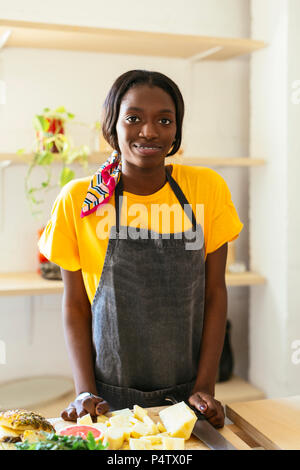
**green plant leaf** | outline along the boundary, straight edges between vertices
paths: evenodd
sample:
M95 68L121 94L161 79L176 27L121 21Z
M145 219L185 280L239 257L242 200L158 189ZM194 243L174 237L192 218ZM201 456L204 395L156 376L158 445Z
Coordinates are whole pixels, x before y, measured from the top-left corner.
M42 166L43 165L49 165L53 162L54 158L54 154L49 151L45 151L38 154L37 164Z
M47 107L43 109L43 112L46 113L50 112L50 108Z
M16 153L19 155L21 155L25 153L26 149L25 149L21 148L23 149L18 149Z
M75 177L75 175L74 171L67 167L64 167L61 172L59 179L61 188Z
M67 112L67 115L69 119L74 119L75 117L75 115L71 113Z
M50 124L47 120L43 115L36 115L33 119L33 125L36 131L43 132L43 133L48 131Z
M61 107L56 108L54 112L57 113L66 113L66 110L64 106L59 106Z
M93 434L89 431L87 435L87 445L89 450L95 450L96 444L95 439Z

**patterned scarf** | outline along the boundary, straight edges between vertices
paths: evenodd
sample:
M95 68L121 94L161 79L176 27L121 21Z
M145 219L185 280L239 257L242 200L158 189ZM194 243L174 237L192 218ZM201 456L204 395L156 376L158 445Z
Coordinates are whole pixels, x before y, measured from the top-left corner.
M120 179L122 166L122 161L117 151L113 151L109 158L100 167L93 176L81 209L81 218L82 218L96 211L99 206L108 202L112 195Z

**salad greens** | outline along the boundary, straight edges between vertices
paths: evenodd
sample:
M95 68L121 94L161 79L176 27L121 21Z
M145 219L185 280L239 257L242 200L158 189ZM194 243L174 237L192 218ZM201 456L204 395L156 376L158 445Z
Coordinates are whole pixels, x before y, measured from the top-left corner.
M28 442L28 440L21 442L16 443L15 445L18 450L105 450L109 444L107 442L105 446L101 441L96 442L94 437L92 433L88 432L86 440L78 436L61 436L54 433L45 433L45 439L34 442Z

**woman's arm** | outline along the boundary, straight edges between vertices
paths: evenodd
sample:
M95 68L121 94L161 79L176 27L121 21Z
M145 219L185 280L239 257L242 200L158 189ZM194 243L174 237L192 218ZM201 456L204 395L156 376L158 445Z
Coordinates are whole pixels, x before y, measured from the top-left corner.
M63 302L62 306L63 316L64 335L73 373L76 395L85 392L89 392L97 397L97 390L95 380L94 371L92 337L92 327L91 323L92 319L91 308L82 277L81 270L73 272L61 269L64 286ZM67 409L62 412L62 417L67 420L69 419L74 420L80 415L88 413L95 415L95 406L102 400L89 398L82 401L74 401Z
M200 410L200 406L204 406L204 413L211 422L218 427L224 425L224 412L218 401L213 399L215 391L215 385L218 369L219 362L223 347L225 335L227 314L227 292L225 280L225 271L227 255L227 242L214 252L207 255L205 270L205 297L204 320L199 362L197 378L192 394L194 398L190 397L190 403Z
M64 284L63 305L62 303L63 317L63 322L65 338L74 378L76 394L83 392L97 393L94 375L92 345L91 310L90 303L85 290L81 270L73 272L61 269Z
M225 280L225 271L227 255L227 243L212 253L207 255L205 267L205 296L204 319L200 356L196 386L206 390L213 395L218 369L219 362L222 352L225 336L227 313L227 290Z

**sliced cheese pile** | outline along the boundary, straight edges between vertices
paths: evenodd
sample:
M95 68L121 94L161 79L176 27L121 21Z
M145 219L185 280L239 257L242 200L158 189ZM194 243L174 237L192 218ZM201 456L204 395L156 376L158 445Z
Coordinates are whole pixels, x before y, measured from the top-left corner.
M91 425L96 427L101 430L104 436L103 443L108 442L110 450L184 450L184 441L189 439L197 418L195 414L184 402L180 402L161 411L159 414L161 421L155 423L148 414L147 410L135 404L132 412L129 408L116 411L103 415L97 417L97 423L94 424L89 414L77 419L77 424L82 425Z

